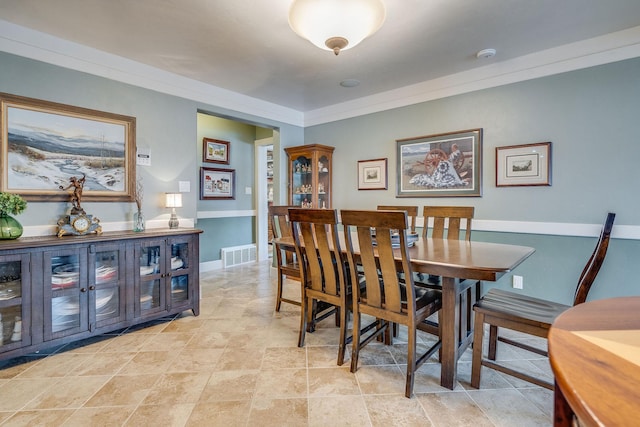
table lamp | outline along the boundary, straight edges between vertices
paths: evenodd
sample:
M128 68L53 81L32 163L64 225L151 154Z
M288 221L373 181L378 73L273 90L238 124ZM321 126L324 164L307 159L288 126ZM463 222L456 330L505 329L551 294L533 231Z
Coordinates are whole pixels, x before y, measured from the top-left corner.
M182 197L181 193L165 193L166 197L166 201L165 206L168 208L172 208L171 216L169 222L169 228L172 229L178 228L179 224L179 221L177 217L175 207L182 207Z

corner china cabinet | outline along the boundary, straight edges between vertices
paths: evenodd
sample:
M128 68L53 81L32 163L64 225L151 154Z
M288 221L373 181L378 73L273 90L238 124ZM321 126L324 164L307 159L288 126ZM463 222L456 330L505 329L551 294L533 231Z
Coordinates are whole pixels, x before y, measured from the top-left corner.
M149 230L139 233L126 231L105 233L101 235L28 237L15 240L0 240L0 360L5 359L127 327L191 309L195 316L199 314L199 229L179 229L175 230Z
M334 147L317 144L284 148L288 156L289 174L289 196L288 201L289 205L305 208L328 209L332 207L331 199L332 183L332 156Z

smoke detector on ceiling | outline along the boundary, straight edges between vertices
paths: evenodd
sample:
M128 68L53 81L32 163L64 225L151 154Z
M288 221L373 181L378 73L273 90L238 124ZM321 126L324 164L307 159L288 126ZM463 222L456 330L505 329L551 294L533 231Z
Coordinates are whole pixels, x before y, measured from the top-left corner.
M496 50L491 48L487 48L489 49L485 49L478 51L476 55L478 59L483 58L490 58L496 55Z

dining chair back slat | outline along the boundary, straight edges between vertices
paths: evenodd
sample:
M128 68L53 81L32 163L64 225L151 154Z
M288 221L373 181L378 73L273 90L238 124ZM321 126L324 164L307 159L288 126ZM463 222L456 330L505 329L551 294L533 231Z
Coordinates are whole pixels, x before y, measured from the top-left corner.
M378 262L375 257L371 229L368 227L362 227L357 229L358 236L358 240L361 246L360 259L365 280L365 283L376 283L377 281ZM382 303L382 293L380 287L373 287L366 293L369 304L380 307ZM356 262L354 263L352 268L357 268ZM345 244L350 245L350 241Z
M597 276L604 261L607 252L615 218L615 213L608 213L607 217L603 226L595 249L584 268L579 278L574 297L573 305L577 305L585 302L589 292Z

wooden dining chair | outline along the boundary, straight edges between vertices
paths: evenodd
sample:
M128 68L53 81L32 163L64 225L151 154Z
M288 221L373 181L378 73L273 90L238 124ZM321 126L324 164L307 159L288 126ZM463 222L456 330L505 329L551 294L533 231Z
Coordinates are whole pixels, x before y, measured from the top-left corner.
M464 230L464 240L470 241L471 233L472 220L474 216L474 207L458 206L424 206L423 211L424 222L422 234L423 238L427 237L452 240L459 240L461 231ZM441 277L430 274L425 284L421 277L419 282L426 286L435 285L439 285ZM477 299L481 290L479 282L476 286ZM469 313L475 300L468 305ZM464 223L465 228L461 228Z
M424 224L422 234L425 239L426 237L454 240L460 240L460 232L464 230L464 240L470 241L471 233L472 220L474 216L474 207L460 206L424 206L423 210ZM462 228L463 223L466 226Z
M463 239L469 242L471 237L472 223L475 209L471 206L424 206L423 211L424 222L422 234L423 238L435 238L451 240L458 240ZM460 309L459 330L460 339L471 333L473 324L473 305L480 299L482 290L480 280L473 283L466 283L467 290L459 294L460 305L464 310ZM441 278L435 275L429 275L425 282L420 274L416 285L439 289Z
M407 211L407 216L409 229L412 234L416 234L416 225L418 213L418 206L387 205L378 205L376 210ZM393 323L393 335L395 338L398 334L398 325ZM401 280L404 280L404 274L398 271L398 275ZM422 278L421 273L414 273L417 278Z
M347 336L348 314L351 310L352 302L351 287L347 285L349 277L346 271L346 265L340 249L337 211L327 209L292 209L288 212L297 255L301 266L301 287L302 291L300 325L298 346L303 347L307 330L312 332L316 321L320 320L333 313L333 310L326 310L324 315L319 313L319 302L330 308L336 307L337 321L340 332L337 365L343 365L346 347L352 337Z
M376 210L387 210L402 211L406 211L408 216L409 224L409 228L412 234L416 232L416 224L418 213L418 206L410 206L388 205L378 205Z
M356 372L360 352L370 341L384 333L389 335L391 323L406 325L408 330L408 340L405 396L410 398L412 394L415 372L429 357L441 347L441 339L418 357L416 353L417 330L421 330L439 335L439 329L425 323L425 319L442 308L441 291L415 287L413 279L405 231L407 227L407 215L405 211L364 211L342 210L341 215L344 231L346 250L352 281L358 280L356 266L362 264L364 276L364 288L354 287L353 304L353 337L351 361L351 372ZM391 233L394 229L399 231L399 248L395 251L392 244ZM361 326L363 313L376 319L365 328ZM405 280L401 281L398 276L398 271L404 273ZM371 227L375 227L376 231L375 239L371 233ZM402 260L395 260L398 252ZM363 333L361 329L371 329Z
M473 347L471 386L476 388L480 387L481 373L481 367L485 366L543 387L553 390L553 384L544 380L516 370L495 362L497 353L497 342L500 341L544 356L548 356L547 350L531 346L499 335L498 328L502 327L543 338L547 338L550 326L559 315L571 307L567 305L531 297L517 293L498 289L492 289L474 306L475 316L475 327ZM606 255L615 217L615 213L608 213L594 251L585 266L579 278L574 297L573 306L585 302L588 293L604 261ZM488 357L484 358L483 351L484 323L489 324L489 340Z
M278 280L275 311L279 313L282 302L300 306L300 302L292 299L283 297L283 292L284 284L288 278L300 281L301 277L299 264L295 255L295 250L282 246L274 242L274 249L276 257ZM274 238L291 237L291 232L288 214L289 208L297 208L294 206L269 206L269 211L268 213L271 223Z

